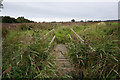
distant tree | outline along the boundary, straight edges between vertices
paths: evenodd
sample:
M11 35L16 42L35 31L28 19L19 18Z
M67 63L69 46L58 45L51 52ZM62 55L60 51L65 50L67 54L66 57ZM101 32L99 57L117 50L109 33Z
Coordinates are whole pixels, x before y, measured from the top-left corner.
M30 23L34 21L31 21L27 19L26 19L23 17L18 17L17 20L18 23Z
M42 22L45 23L45 21Z
M56 23L56 21L52 21L51 23Z
M75 19L72 19L71 22L75 22Z
M100 20L98 20L98 22L103 22Z
M2 16L2 23L31 23L35 21L31 21L27 19L26 19L23 17L19 17L16 19L9 16Z
M2 15L2 23L17 23L17 20L16 19L9 16L8 16L3 17Z
M82 19L80 22L84 22Z
M17 20L18 23L23 23L24 21L24 17L18 17Z
M88 20L88 22L94 22L92 20Z

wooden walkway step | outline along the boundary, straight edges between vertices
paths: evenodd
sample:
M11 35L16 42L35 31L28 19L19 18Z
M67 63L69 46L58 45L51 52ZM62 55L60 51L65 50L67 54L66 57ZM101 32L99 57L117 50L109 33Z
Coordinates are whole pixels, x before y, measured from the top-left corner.
M66 54L68 51L64 44L59 44L54 48L52 54L53 52L56 57L57 58L53 60L55 61L57 67L58 73L63 76L67 75L69 73L73 70L73 68L70 62L69 58L67 58L63 55Z
M68 59L53 59L56 61L71 61Z

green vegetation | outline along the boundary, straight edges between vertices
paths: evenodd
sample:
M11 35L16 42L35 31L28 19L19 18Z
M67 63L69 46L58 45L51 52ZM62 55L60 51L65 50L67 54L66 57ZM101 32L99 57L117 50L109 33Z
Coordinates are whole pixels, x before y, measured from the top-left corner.
M12 79L19 78L49 78L53 72L54 74L55 72L56 71L52 71L52 67L54 69L55 67L51 65L54 64L50 55L49 57L49 51L51 50L53 43L50 48L49 46L48 48L49 44L49 43L52 38L50 38L54 35L52 33L47 39L43 40L39 39L49 30L43 30L45 31L39 30L29 29L30 26L25 25L21 25L15 29L9 30L5 28L3 28L3 36L4 36L5 33L5 37L3 37L3 49L2 51L3 53L2 57L3 61L3 67L2 65L3 71L3 78L14 78Z
M77 75L73 75L81 78L93 78L104 79L108 78L113 79L119 78L120 76L118 68L119 66L119 62L120 56L118 50L119 52L118 39L118 23L106 23L106 25L101 24L101 25L82 26L80 28L82 29L76 28L78 27L74 28L77 33L85 40L85 44L82 44L78 42L74 41L71 42L68 46L70 59L72 60L74 65L76 68L76 73L78 73ZM94 51L93 51L87 46L90 45L96 50Z
M62 24L56 23L41 23L23 24L19 25L15 24L17 26L9 29L8 27L3 27L2 31L3 43L2 55L2 59L3 67L2 65L3 78L13 78L11 79L20 78L35 78L60 78L65 76L60 76L58 73L57 67L55 65L54 58L51 54L51 52L53 48L56 44L65 44L69 50L68 54L65 56L68 56L71 61L71 62L74 66L75 71L71 77L74 78L82 78L80 79L87 78L96 78L101 79L112 78L116 79L120 77L119 71L118 69L120 56L118 52L119 48L118 43L118 36L119 38L118 31L118 23L113 23L109 22L105 23L99 23L101 24L96 23L86 24L88 23L72 25L68 25L62 26ZM70 28L71 28L80 36L85 40L85 44L82 44L76 40L71 40L69 37L70 32L71 34ZM55 29L54 33L52 33L45 39L40 39L41 37L53 29ZM49 43L52 39L55 34L56 36L55 40L49 48ZM96 50L94 51L93 51L87 46L90 45ZM8 26L10 25L9 23Z
M58 27L58 29L57 27L55 31L56 37L56 42L59 43L63 43L64 44L69 41L69 35L70 31L69 27Z
M16 19L9 16L2 16L2 23L31 23L35 21L31 21L27 19L26 19L23 17L19 17Z
M75 22L75 19L72 19L71 22Z

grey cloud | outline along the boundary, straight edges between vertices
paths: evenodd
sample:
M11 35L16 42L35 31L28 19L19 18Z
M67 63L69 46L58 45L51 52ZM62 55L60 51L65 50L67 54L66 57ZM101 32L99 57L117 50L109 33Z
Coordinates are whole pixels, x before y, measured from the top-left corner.
M36 18L34 17L39 18L71 18L86 19L84 18L89 19L89 18L92 19L116 19L118 18L117 13L118 7L116 2L4 2L4 9L2 10L3 14L9 15L12 16L24 15L25 17L32 18Z

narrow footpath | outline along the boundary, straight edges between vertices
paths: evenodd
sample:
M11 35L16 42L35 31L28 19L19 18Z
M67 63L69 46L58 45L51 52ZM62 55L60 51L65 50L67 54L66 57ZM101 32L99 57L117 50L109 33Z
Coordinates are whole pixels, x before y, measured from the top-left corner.
M67 75L70 74L70 73L73 69L72 65L70 64L70 60L64 56L68 51L65 45L63 44L57 44L54 48L52 54L54 54L56 57L55 61L56 63L57 68L58 66L58 71L61 76Z

